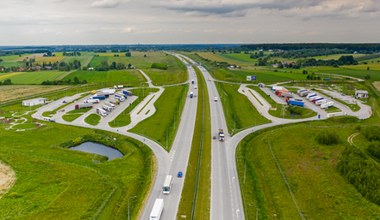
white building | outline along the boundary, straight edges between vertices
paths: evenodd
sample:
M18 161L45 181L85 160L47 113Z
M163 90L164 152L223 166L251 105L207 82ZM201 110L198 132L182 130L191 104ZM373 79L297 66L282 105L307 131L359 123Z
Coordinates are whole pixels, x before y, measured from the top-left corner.
M22 101L22 106L33 106L45 104L47 100L46 98L35 98L37 99L26 100Z
M355 97L358 98L368 98L368 91L364 90L355 90Z

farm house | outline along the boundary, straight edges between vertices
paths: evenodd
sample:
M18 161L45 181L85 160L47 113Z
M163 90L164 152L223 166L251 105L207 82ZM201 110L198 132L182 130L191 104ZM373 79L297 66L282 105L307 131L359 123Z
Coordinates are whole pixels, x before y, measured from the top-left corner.
M45 98L35 98L37 99L26 100L22 101L22 106L33 106L45 104L47 99Z

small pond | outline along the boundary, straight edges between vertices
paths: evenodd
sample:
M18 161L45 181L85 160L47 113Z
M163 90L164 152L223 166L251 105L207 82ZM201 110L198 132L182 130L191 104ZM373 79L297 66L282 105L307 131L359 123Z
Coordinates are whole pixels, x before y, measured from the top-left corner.
M96 154L108 157L108 160L112 160L116 158L120 158L123 157L123 154L119 151L113 148L100 144L92 142L86 142L76 146L69 149L74 150L89 153Z

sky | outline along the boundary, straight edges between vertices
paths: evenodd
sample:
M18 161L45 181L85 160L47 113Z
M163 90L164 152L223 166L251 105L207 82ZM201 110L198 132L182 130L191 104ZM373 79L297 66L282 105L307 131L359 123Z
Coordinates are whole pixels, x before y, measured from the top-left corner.
M0 0L0 45L4 46L13 45L62 45L117 44L193 44L226 43L296 43L322 42L339 43L380 42L380 0L206 0L156 0L152 1L144 0Z

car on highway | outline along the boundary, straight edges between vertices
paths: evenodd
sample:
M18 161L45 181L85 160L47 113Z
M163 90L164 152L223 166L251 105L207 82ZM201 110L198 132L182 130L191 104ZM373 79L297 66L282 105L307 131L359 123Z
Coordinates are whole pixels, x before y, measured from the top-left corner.
M179 178L182 178L183 174L180 170L177 174L178 179Z
M218 98L216 97L214 97L214 102L217 102L218 100Z

